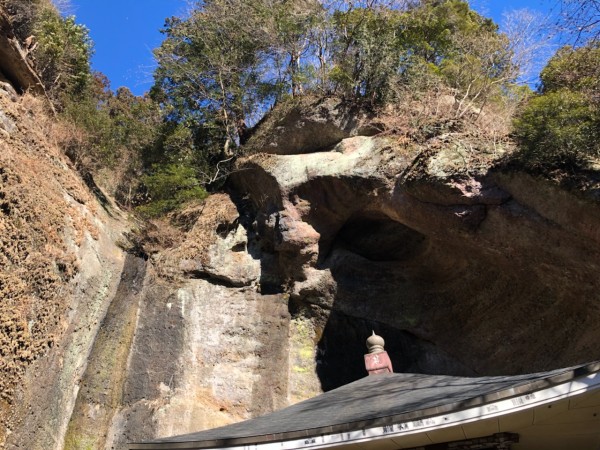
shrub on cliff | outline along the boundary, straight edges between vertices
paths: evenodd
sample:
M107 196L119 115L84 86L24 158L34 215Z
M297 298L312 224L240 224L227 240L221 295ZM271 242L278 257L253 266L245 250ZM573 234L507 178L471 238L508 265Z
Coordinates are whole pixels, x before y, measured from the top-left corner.
M565 47L559 50L543 70L540 77L541 82L538 94L531 99L514 121L515 135L521 147L520 157L529 167L577 165L587 158L600 156L600 47L597 43L591 42L582 48Z
M83 25L77 23L74 16L62 17L55 8L46 7L41 10L34 29L39 43L35 50L37 68L51 98L60 106L69 101L75 101L85 96L87 89L92 78L90 59L93 52L93 45L87 28Z
M93 174L106 192L115 197L121 206L132 207L142 201L139 188L140 178L144 168L144 154L152 152L158 141L161 132L162 118L159 106L147 97L134 96L127 88L120 88L115 91L110 90L107 78L101 74L95 73L86 91L77 101L65 101L60 111L59 118L64 124L61 128L62 133L57 138L79 171L86 176Z
M53 2L49 0L0 0L0 7L7 13L15 35L39 74L47 93L57 109L61 109L66 102L84 97L92 77L90 63L90 59L93 52L93 44L90 38L88 29L83 25L77 23L74 16L63 16Z
M383 7L352 8L334 13L335 35L334 41L336 45L333 55L334 66L331 73L337 93L377 104L401 100L397 96L399 86L411 86L411 91L422 83L421 78L425 77L454 90L463 112L469 104L483 104L515 78L516 71L511 59L512 55L507 37L498 32L498 28L492 21L481 16L471 9L466 2L459 0L434 1L424 0L410 4L406 9L390 9Z
M41 11L44 8L53 6L50 0L0 0L0 6L8 15L16 37L19 41L24 42L27 38L33 34Z
M191 166L180 163L173 163L166 165L155 165L150 172L142 177L142 182L147 190L148 201L144 205L137 207L137 211L148 217L157 217L165 214L191 201L204 199L208 194L199 183L197 175Z

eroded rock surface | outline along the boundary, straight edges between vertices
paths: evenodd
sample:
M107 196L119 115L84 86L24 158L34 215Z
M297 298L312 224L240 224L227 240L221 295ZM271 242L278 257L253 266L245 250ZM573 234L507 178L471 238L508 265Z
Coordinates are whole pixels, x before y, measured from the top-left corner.
M396 371L468 375L528 372L573 364L597 358L598 282L593 274L598 270L600 249L595 227L599 212L595 197L564 189L553 182L518 172L491 168L508 150L475 146L465 136L448 134L419 147L404 145L386 136L355 136L344 139L327 151L298 154L256 153L240 161L231 181L230 195L213 196L179 245L154 258L157 266L166 266L170 280L179 279L180 286L150 283L142 306L125 391L124 405L112 424L110 443L121 449L127 440L140 440L195 431L254 416L364 377L363 357L365 337L373 330L384 335Z
M167 266L177 271L181 271L186 277L208 277L234 287L248 286L257 281L260 275L260 262L251 255L248 248L247 230L239 223L239 214L235 205L227 195L221 194L215 194L208 199L203 207L203 211L182 244L166 253L168 260Z
M357 363L350 375L324 369L340 359L330 350L332 341L345 342L345 351L363 344L354 330L366 330L366 324L389 333L410 333L416 346L433 356L422 360L406 351L393 355L395 367L432 373L493 374L542 370L599 358L600 352L594 347L598 309L598 282L594 274L598 269L600 250L596 224L600 213L595 197L560 188L556 183L512 170L490 169L505 153L506 148L476 146L464 136L447 134L419 148L402 147L383 137L357 137L345 139L331 151L299 155L253 155L241 161L233 180L237 190L244 192L254 205L256 229L272 259L276 259L280 284L291 294L291 309L314 318L319 332L318 358L323 386L334 387L360 376L361 364ZM333 325L334 317L344 317L347 326Z
M343 139L353 136L376 134L378 130L377 125L372 122L374 116L335 97L327 98L314 98L310 97L300 97L277 108L277 112L266 116L246 145L247 151L252 152L287 155L311 153L327 149L337 144Z
M5 132L0 135L0 448L61 449L81 379L101 323L118 286L126 255L117 245L128 225L122 213L110 204L104 209L91 193L52 139L55 122L47 117L43 102L28 95L17 99L11 97L12 92L0 87L0 110L12 125L3 127Z
M419 145L364 129L366 119L336 112L335 101L304 118L304 106L292 109L254 136L254 153L239 161L225 193L216 194L172 219L179 227L171 245L146 245L145 254L129 244L123 233L129 226L117 209L101 206L55 147L30 142L46 142L41 120L20 120L22 104L0 95L1 124L0 212L3 304L0 337L9 343L2 381L7 386L0 409L6 448L57 449L99 448L125 450L128 443L196 431L257 416L365 376L363 362L364 340L373 330L384 336L396 371L466 375L532 372L598 359L600 232L597 181L590 179L586 191L562 188L557 183L497 165L510 149L449 132ZM53 173L41 179L35 175L45 170ZM35 202L56 207L36 209Z
M166 286L149 288L141 313L130 364L130 374L124 390L124 407L116 418L112 432L118 448L126 448L127 441L145 439L151 436L168 436L222 425L280 408L287 404L289 314L283 297L275 295L263 296L252 290L234 289L213 284L205 280L190 280L174 292Z

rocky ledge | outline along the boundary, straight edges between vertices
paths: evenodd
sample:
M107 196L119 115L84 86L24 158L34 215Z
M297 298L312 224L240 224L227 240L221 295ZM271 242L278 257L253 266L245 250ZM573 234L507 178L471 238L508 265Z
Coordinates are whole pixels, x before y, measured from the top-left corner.
M598 181L589 180L587 192L561 187L557 182L510 168L511 146L482 142L460 133L445 133L420 144L404 144L392 135L363 136L356 128L327 148L318 147L271 151L271 146L239 161L231 184L245 215L246 226L262 268L260 290L290 293L289 308L292 316L309 317L319 337L317 347L317 373L325 390L362 376L361 354L364 337L371 327L387 337L396 370L463 375L531 372L600 358L597 342L599 310L600 210L597 195Z
M13 424L21 423L7 437L7 448L56 449L102 448L124 450L132 442L203 430L265 413L365 376L363 361L365 339L373 330L384 337L395 370L450 375L486 375L531 372L600 359L598 340L599 306L600 218L597 173L585 174L585 191L515 169L509 163L511 151L509 144L487 143L460 132L445 132L420 143L380 133L367 115L356 115L331 99L308 106L296 105L269 117L249 142L250 155L238 161L226 190L173 218L179 229L146 242L147 261L118 251L118 265L82 259L81 272L91 280L106 275L105 285L75 280L73 302L59 342L27 370ZM116 251L110 243L100 249Z

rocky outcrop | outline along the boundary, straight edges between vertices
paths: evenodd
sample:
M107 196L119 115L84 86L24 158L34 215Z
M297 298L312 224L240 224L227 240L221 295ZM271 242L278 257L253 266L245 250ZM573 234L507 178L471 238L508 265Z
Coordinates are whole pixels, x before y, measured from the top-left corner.
M239 221L239 214L236 207L228 196L224 194L215 194L208 198L201 208L201 212L183 242L178 246L165 252L162 266L173 274L181 273L186 277L210 278L225 285L236 287L248 286L256 282L260 275L260 268L259 261L253 258L248 247L247 231Z
M19 92L29 91L35 94L44 94L44 90L43 85L38 75L29 63L25 54L18 41L15 37L9 20L4 11L0 8L0 83L9 83L13 88Z
M0 389L0 448L26 448L37 449L62 448L67 427L91 349L111 300L117 288L126 254L116 245L128 225L120 212L109 204L105 210L90 192L54 142L56 122L48 118L41 101L28 95L16 99L10 91L0 90L0 115L5 118L0 137L0 270L0 318Z
M168 286L154 286L147 290L133 347L128 379L125 386L123 407L113 422L111 439L116 448L126 448L127 442L146 439L152 436L165 436L218 426L279 408L287 404L289 314L283 296L263 296L253 290L228 288L202 280L190 280L173 292Z
M272 115L254 137L253 153L238 161L225 193L215 194L171 218L178 228L155 229L163 238L141 249L129 243L124 232L131 226L107 198L100 204L48 138L52 130L39 111L27 107L28 96L19 99L0 94L0 259L0 286L5 300L1 305L2 387L0 440L6 448L51 449L102 448L124 450L129 442L201 430L262 414L364 376L364 340L373 330L384 336L395 370L459 375L504 374L542 370L600 358L598 342L600 238L599 176L588 173L583 191L500 165L510 147L483 143L466 135L448 133L418 145L368 131L364 117L356 121L332 99L317 103L316 113L297 105L278 116Z
M254 206L256 232L266 244L270 259L277 259L278 282L290 293L290 309L313 318L321 336L318 345L318 372L324 387L334 387L361 376L360 350L353 357L358 362L341 365L339 357L328 350L333 342L344 343L344 352L363 344L355 330L367 331L367 323L387 336L412 335L412 343L430 356L423 359L410 351L398 352L394 365L395 369L458 374L491 374L533 371L600 358L595 348L598 294L596 276L600 252L597 233L598 203L594 196L564 189L553 182L513 170L491 169L507 150L471 141L467 136L447 134L418 147L402 147L383 137L357 137L345 139L331 151L300 155L253 155L240 162L233 181L237 190L244 193ZM327 368L345 366L349 374Z
M146 267L146 261L141 256L127 255L117 290L112 298L87 360L86 370L79 382L80 386L64 441L65 449L101 448L105 445L110 426L122 403L122 393L126 379L126 368L137 323L137 316Z
M326 150L348 137L360 135L374 135L380 130L374 120L374 115L356 106L334 97L326 98L315 98L309 97L300 97L278 106L275 112L266 116L255 130L245 147L246 151L252 153L287 154L300 154Z
M488 147L459 134L447 134L421 145L403 145L386 136L357 136L346 138L327 151L295 154L256 153L241 160L230 180L230 194L214 195L199 211L186 214L195 218L180 244L155 254L152 259L156 273L147 279L123 392L123 404L114 417L107 440L115 448L125 448L125 442L195 431L251 417L308 397L364 376L364 339L373 329L384 336L396 371L466 375L529 372L597 358L597 281L592 275L598 268L600 247L594 226L599 212L595 196L565 189L553 182L513 170L491 169L511 149L497 146Z
M111 448L125 449L128 442L194 431L226 424L265 413L289 404L290 399L303 399L321 392L315 376L314 345L314 328L300 319L291 319L288 303L289 296L283 293L265 293L260 290L261 262L256 256L261 250L255 248L236 206L226 194L215 194L196 212L186 212L197 217L183 240L175 247L154 255L151 275L147 279L139 312L137 329L131 350L121 408L114 417L108 438Z

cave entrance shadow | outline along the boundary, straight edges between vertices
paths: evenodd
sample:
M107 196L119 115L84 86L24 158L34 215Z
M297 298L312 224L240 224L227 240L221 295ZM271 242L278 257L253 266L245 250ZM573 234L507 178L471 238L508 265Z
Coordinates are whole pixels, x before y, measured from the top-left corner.
M414 282L409 273L426 258L431 244L424 235L384 215L369 213L352 216L340 229L335 238L321 248L325 255L319 266L330 270L337 287L331 310L317 345L316 366L322 389L328 391L367 376L363 356L367 351L365 343L373 331L383 337L395 372L459 375L475 375L475 373L432 343L419 338L405 329L406 324L415 324L421 314L422 302L416 301L421 294L419 282Z
M375 321L355 318L333 310L328 319L322 336L318 344L317 359L317 373L323 390L328 391L360 379L367 375L363 356L367 351L365 343L367 337L373 332L385 337L386 344L385 348L391 359L395 372L406 372L413 368L421 355L422 348L417 337L405 331Z

